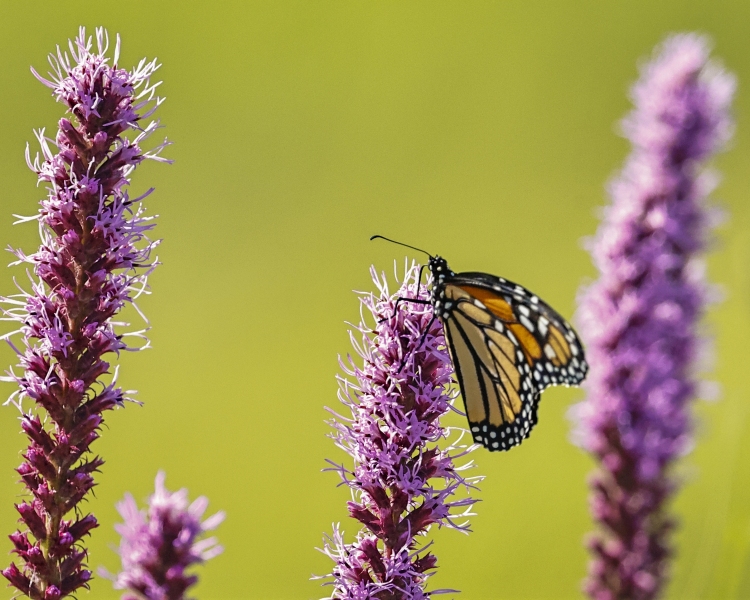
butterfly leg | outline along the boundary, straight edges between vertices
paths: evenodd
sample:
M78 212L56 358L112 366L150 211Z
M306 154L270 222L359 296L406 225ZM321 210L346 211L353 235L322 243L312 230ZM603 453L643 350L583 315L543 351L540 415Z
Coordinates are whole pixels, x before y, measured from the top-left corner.
M423 271L425 269L427 265L423 264L420 267L417 280L417 284L420 285Z
M383 319L378 320L378 324L388 320L392 318L397 314L399 305L402 302L410 302L416 304L428 305L432 303L428 300L426 300L411 298L399 297L396 301L393 314L389 317L381 318Z
M417 352L422 346L433 324L438 317L433 313L432 317L427 325L421 338L420 338L416 348L414 348L413 352ZM398 300L403 300L406 302L413 302L416 304L431 304L423 300L415 300L412 298L400 298L395 302L398 307ZM400 373L406 364L407 355L401 359L401 362L396 373Z
M420 349L424 342L433 324L437 317L434 313L431 319L424 331L417 346L413 351L414 354ZM397 372L399 374L405 365L407 357L404 356Z
M419 350L423 344L433 324L437 318L437 315L433 313L433 315L424 332L417 346L414 351L415 352Z

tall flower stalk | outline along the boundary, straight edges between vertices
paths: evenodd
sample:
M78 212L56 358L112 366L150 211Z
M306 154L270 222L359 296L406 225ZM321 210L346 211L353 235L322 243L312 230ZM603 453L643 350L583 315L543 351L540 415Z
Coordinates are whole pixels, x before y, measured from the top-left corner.
M437 566L437 558L417 542L432 524L444 525L465 532L469 531L467 522L456 522L469 515L475 500L467 496L458 500L454 495L462 487L469 491L480 478L463 478L459 471L472 465L455 466L454 459L467 451L460 444L461 433L450 448L441 450L436 443L450 433L440 425L440 418L451 409L453 397L448 388L453 372L441 325L432 318L432 307L407 302L395 303L398 297L429 299L427 288L418 282L418 265L411 265L395 295L389 292L385 277L371 271L378 294L361 294L361 313L369 313L375 325L367 325L365 317L350 333L353 347L364 363L361 367L350 357L341 366L346 376L340 378L339 398L351 413L351 418L335 415L333 437L337 445L352 457L354 464L352 469L331 463L352 492L353 500L348 503L349 514L364 527L353 543L346 544L337 525L322 550L336 562L332 574L333 598L393 600L426 598L439 591L426 592L426 581Z
M124 522L115 527L121 536L120 551L123 569L114 580L114 589L127 590L122 600L184 600L188 589L198 581L197 575L185 573L192 565L202 563L220 554L223 550L214 537L200 539L207 532L216 528L226 517L222 511L200 522L209 500L202 496L189 504L187 490L183 488L176 492L169 492L165 486L165 473L159 472L156 478L154 494L148 499L148 510L139 510L134 498L129 494L116 506Z
M151 192L131 199L127 190L133 168L146 158L162 160L158 155L164 143L148 153L141 148L142 141L158 127L158 121L145 122L162 101L149 79L159 65L144 60L129 73L118 66L119 36L111 60L106 56L109 40L103 29L96 29L95 44L82 27L77 38L69 44L69 54L59 50L49 58L52 69L49 80L33 72L69 110L53 140L37 132L43 159L26 160L48 191L35 218L40 223L41 247L31 256L15 250L20 263L30 264L31 291L2 299L5 319L19 322L24 345L17 352L23 374L6 377L20 387L10 398L22 412L21 425L30 443L17 470L31 498L16 505L22 527L10 536L21 566L14 563L1 572L18 591L33 599L56 600L86 586L92 574L85 565L87 553L82 539L98 524L96 518L84 511L81 503L95 484L93 477L104 461L91 453L90 446L99 436L104 412L122 405L127 395L117 384L103 355L129 349L112 318L147 288L147 277L155 265L150 256L156 244L146 236L154 224L145 214L140 201ZM24 408L24 398L32 400L32 408Z
M632 93L635 109L624 121L624 131L634 147L620 175L610 185L612 204L607 210L591 251L600 277L583 295L579 314L592 368L587 385L588 400L580 407L582 441L601 464L592 478L591 510L600 528L589 544L593 555L585 588L595 600L644 600L658 597L667 580L674 519L667 513L666 504L679 485L669 469L691 447L690 401L697 395L694 369L698 344L698 324L706 303L706 289L699 258L704 249L711 217L707 201L716 179L700 165L729 139L732 127L729 109L735 85L733 77L709 61L708 41L694 34L670 36L658 49L654 59L644 66Z

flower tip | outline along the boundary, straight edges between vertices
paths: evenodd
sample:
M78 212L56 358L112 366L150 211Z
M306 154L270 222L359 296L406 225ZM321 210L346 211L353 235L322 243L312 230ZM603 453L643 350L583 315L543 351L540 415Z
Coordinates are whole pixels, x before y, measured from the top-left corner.
M166 474L164 470L159 470L155 478L155 489L158 494L163 494L166 490L165 486Z
M223 523L226 517L226 511L220 511L207 518L201 525L203 530L206 531L212 530L219 526L222 522Z

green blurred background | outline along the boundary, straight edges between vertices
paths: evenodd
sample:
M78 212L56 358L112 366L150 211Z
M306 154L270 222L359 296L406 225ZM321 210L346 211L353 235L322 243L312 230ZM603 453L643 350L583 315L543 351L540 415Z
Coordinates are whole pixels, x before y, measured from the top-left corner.
M35 225L11 226L12 214L31 214L41 193L23 160L24 146L36 126L53 130L62 110L29 72L29 65L46 72L46 54L85 26L103 25L123 38L121 66L131 67L141 56L159 57L167 102L160 111L175 165L146 164L135 171L134 191L158 187L146 205L159 216L161 266L151 279L154 294L139 303L151 320L153 349L121 358L120 381L146 404L111 413L95 450L107 460L89 507L102 522L90 543L90 566L117 569L114 504L129 490L142 502L150 492L157 469L166 469L168 486L210 496L211 508L229 513L218 533L226 552L202 569L196 595L205 600L315 598L327 593L309 575L328 573L331 563L314 549L337 520L350 536L357 528L344 512L348 493L331 473L320 473L326 457L343 459L326 435L324 405L336 406L337 354L350 351L344 321L358 318L358 303L351 289L370 289L369 264L391 272L403 249L366 240L377 232L446 256L456 270L484 270L522 282L570 317L579 286L595 273L580 240L594 233L606 183L629 150L615 125L629 108L626 91L637 75L636 66L669 31L698 30L713 36L718 56L741 80L736 105L738 131L732 149L716 161L725 179L716 196L729 213L709 260L709 276L725 290L725 301L709 311L705 331L716 339L714 378L722 384L720 401L698 403L697 448L677 469L686 484L673 505L681 521L669 598L750 598L750 494L747 341L750 330L750 238L748 106L750 2L674 1L326 2L2 2L0 65L3 77L0 179L3 183L0 242L32 251L37 241ZM540 424L527 444L506 454L475 453L476 474L486 474L470 537L445 529L434 534L440 567L430 586L461 589L463 598L579 598L587 557L581 541L590 529L585 481L593 462L569 442L568 408L583 397L579 390L553 389L545 392ZM12 532L16 518L12 505L21 492L14 470L23 444L14 407L0 409L0 532ZM108 581L97 578L88 597L117 598ZM11 271L5 271L0 293L11 293ZM15 362L10 350L1 349L0 365Z

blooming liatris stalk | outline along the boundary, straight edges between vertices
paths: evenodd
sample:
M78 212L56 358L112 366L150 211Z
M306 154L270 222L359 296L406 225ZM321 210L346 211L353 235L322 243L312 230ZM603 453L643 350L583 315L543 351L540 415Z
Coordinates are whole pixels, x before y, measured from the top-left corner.
M201 518L207 507L208 500L201 496L189 505L187 492L184 488L171 494L164 486L165 474L159 471L155 483L155 493L149 498L147 511L139 510L133 497L129 494L116 506L125 523L116 526L116 530L122 537L119 551L123 569L114 580L115 589L127 590L122 600L184 600L188 588L197 582L198 577L184 573L191 565L204 562L220 554L223 550L214 537L199 539L205 532L215 529L225 518L225 513L219 512L201 522Z
M19 261L32 266L31 292L3 299L5 319L19 322L24 346L18 353L23 374L6 377L20 387L11 397L22 413L21 424L30 441L18 471L31 497L16 506L23 528L10 536L22 566L13 563L2 573L17 590L33 599L53 600L71 595L92 577L84 562L87 555L82 539L98 524L93 515L84 513L81 503L94 485L93 474L104 462L90 454L90 445L99 437L104 411L122 405L127 396L108 375L111 366L101 357L129 348L114 328L113 316L146 288L146 277L155 264L149 258L156 243L145 237L153 225L143 213L139 198L130 198L126 189L132 169L145 158L157 159L162 145L146 153L140 142L157 128L157 121L143 122L161 102L148 79L159 65L144 60L131 73L117 67L119 38L111 62L106 56L108 41L103 29L96 30L96 51L82 28L68 55L60 51L50 57L51 81L36 75L68 109L69 117L61 119L55 141L38 132L44 161L26 159L48 190L38 215L42 240L39 250L30 256L16 250ZM31 410L23 407L24 397L36 404Z
M624 131L634 147L620 175L611 184L612 205L607 210L591 251L600 274L598 280L583 294L580 318L592 368L587 385L587 399L579 408L581 442L601 463L592 480L591 512L601 528L589 543L593 556L585 586L589 595L597 600L656 598L666 583L671 549L669 535L675 524L664 506L678 485L669 468L691 447L689 403L697 394L693 371L699 342L697 329L706 299L706 287L698 258L705 245L712 214L705 202L716 180L699 165L730 138L731 126L729 111L735 80L710 61L706 39L690 34L668 37L651 62L645 65L633 92L635 109L624 122Z
M353 471L337 464L334 468L353 492L353 500L348 503L349 514L365 527L352 544L345 543L337 526L322 550L336 562L332 574L333 598L390 600L425 598L440 591L426 592L426 581L436 568L436 557L418 545L418 537L434 523L468 532L468 524L455 521L470 515L473 498L452 498L460 487L472 488L479 478L464 478L458 473L470 464L457 468L452 461L466 451L459 446L461 434L450 448L442 450L435 444L449 433L440 426L440 418L450 409L453 397L448 388L453 371L440 323L433 319L431 306L401 301L396 309L397 297L429 300L428 288L418 283L419 269L413 264L406 272L402 285L395 295L389 293L385 277L379 278L373 268L372 275L380 295L363 294L360 300L363 310L373 315L375 331L363 321L350 334L355 350L365 363L360 368L350 357L348 366L342 362L342 369L352 380L341 376L339 398L351 411L351 419L337 415L332 422L336 443L354 459Z

